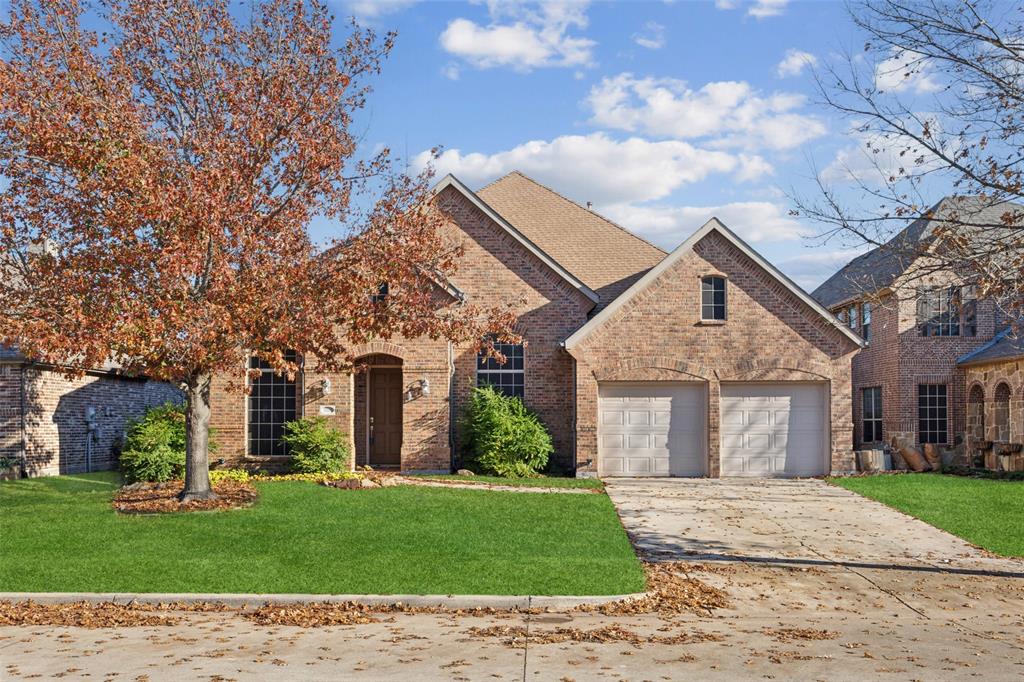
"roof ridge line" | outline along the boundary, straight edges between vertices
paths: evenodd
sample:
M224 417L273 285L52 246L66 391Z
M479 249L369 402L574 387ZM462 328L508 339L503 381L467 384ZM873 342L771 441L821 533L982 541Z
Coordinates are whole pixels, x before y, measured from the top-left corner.
M569 198L545 184L540 182L518 170L513 170L478 191L482 191L503 179L513 175L518 175L526 180L543 189L551 193L564 201L574 206L595 216L601 220L654 249L664 255L671 253L662 249L641 236L592 209L588 208Z

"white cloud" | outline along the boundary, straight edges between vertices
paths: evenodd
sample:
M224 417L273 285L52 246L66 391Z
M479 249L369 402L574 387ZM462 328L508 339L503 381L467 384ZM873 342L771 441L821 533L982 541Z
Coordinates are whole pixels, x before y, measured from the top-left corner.
M458 80L460 76L460 69L458 65L453 63L450 63L441 68L441 72L444 77L450 80Z
M398 12L415 4L420 0L347 0L342 4L350 14L361 19L373 19L388 14Z
M807 228L786 214L786 210L778 204L760 201L748 201L709 206L641 206L625 203L598 206L600 213L666 249L673 249L687 237L711 218L715 216L745 240L753 243L776 242L797 239L808 234Z
M779 78L783 78L791 76L797 76L801 74L805 67L812 67L817 65L818 61L814 54L795 49L790 49L786 51L784 58L777 64L777 74Z
M665 30L665 26L653 21L648 21L644 26L643 31L633 34L632 39L638 45L645 48L654 50L661 49L666 44Z
M908 174L912 175L942 167L945 163L927 151L912 139L873 133L852 133L855 143L840 149L833 160L821 173L821 178L826 182L856 182L875 185L892 178L898 179Z
M445 151L433 164L439 176L450 172L472 186L479 186L515 169L557 188L580 202L590 200L597 204L640 202L661 199L682 186L703 180L713 174L736 173L738 180L750 179L763 173L767 164L757 157L736 156L722 151L700 149L680 140L650 141L638 138L614 140L602 132L588 135L566 135L547 141L529 141L508 150L492 154L464 153L457 149ZM424 152L413 158L413 165L421 168L431 161L430 152Z
M829 250L820 246L812 249L806 247L803 253L783 260L777 263L777 267L807 291L811 291L851 260L870 248L862 244L856 248L849 248Z
M783 13L790 0L754 0L747 9L746 15L751 16L759 20L779 15ZM743 3L739 0L715 0L715 8L722 10L733 10L738 8Z
M568 33L573 29L581 29L587 27L586 2L560 2L544 3L536 7L524 3L508 2L494 2L489 5L492 22L485 26L464 18L457 18L451 21L439 38L443 49L477 68L507 67L524 72L543 67L570 67L587 66L592 64L594 41Z
M605 78L591 89L586 101L593 113L591 120L595 125L633 132L642 131L652 135L685 139L714 137L713 145L722 147L739 146L790 149L826 133L825 125L818 118L793 112L806 103L803 95L792 93L777 93L764 96L743 81L722 81L708 83L694 91L683 81L667 78L637 78L627 72L617 76Z
M748 9L747 14L760 20L766 18L777 16L782 14L790 0L756 0L752 6Z
M924 94L936 92L944 87L934 76L932 64L920 54L906 50L894 50L891 57L878 63L875 69L875 85L877 89L886 92L912 92L918 94Z

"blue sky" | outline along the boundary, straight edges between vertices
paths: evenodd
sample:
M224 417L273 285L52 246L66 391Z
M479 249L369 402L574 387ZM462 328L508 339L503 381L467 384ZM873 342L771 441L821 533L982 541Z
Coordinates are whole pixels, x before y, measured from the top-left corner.
M358 124L366 146L386 145L418 169L434 145L445 149L436 165L439 173L452 172L475 189L516 168L580 202L592 201L595 209L669 251L715 214L805 288L811 289L856 253L815 239L816 226L790 218L790 193L814 193L810 180L815 166L839 184L863 155L861 141L849 133L850 124L818 105L810 65L823 65L858 42L842 3L777 1L534 3L522 2L396 2L337 2L338 16L351 14L380 30L398 30L397 45Z

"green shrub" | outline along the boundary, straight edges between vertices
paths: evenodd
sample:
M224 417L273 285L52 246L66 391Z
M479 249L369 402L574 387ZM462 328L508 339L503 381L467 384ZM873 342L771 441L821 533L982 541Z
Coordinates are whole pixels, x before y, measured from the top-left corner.
M185 411L182 405L168 403L161 406L151 408L140 418L130 423L119 458L122 475L126 482L151 481L160 482L183 478L185 467ZM211 429L209 444L210 454L216 450L214 435Z
M319 474L323 473L338 474L349 471L350 465L350 453L346 435L329 424L328 420L322 417L309 417L285 423L283 439L292 458L292 468L296 473Z
M461 421L463 453L466 463L478 473L506 477L527 477L534 476L547 465L549 457L554 450L551 438L546 429L536 415L527 410L519 398L506 396L489 386L474 389Z

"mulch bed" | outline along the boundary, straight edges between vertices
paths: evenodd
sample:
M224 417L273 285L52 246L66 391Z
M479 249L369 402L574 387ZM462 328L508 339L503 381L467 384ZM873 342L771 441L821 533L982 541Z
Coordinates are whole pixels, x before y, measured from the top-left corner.
M227 510L253 506L257 497L257 491L251 484L237 481L225 480L213 485L213 489L217 496L215 499L191 501L183 504L177 497L184 485L182 481L170 481L162 483L143 483L130 485L119 489L112 502L114 509L120 513L133 514L150 514L180 512Z

